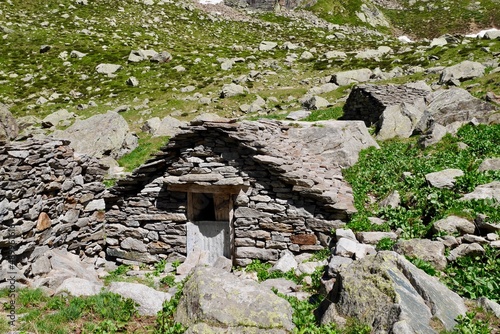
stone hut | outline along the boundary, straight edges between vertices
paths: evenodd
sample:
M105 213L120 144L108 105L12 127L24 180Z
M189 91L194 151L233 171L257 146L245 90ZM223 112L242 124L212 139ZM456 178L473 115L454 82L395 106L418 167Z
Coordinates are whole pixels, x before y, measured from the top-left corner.
M109 257L126 264L152 263L162 258L181 259L197 249L208 251L209 262L213 262L220 256L228 257L236 265L247 265L254 259L273 262L278 259L281 250L289 250L295 253L316 251L328 246L332 229L341 228L354 211L352 189L343 179L341 170L355 162L361 149L376 145L362 121L327 121L312 123L301 122L288 124L275 121L237 122L225 121L193 122L170 140L162 150L127 178L119 181L106 198L106 252Z

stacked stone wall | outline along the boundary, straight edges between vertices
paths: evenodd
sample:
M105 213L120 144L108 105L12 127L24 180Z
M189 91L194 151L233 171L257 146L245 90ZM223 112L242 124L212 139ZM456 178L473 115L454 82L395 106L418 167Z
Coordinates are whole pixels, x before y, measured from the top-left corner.
M63 247L76 254L89 256L104 255L103 250L104 245L105 203L103 198L105 187L102 182L107 169L95 160L85 156L76 156L66 141L33 140L25 142L14 142L0 147L0 262L10 261L15 264L21 272L27 274L32 273L32 266L40 255L49 249Z

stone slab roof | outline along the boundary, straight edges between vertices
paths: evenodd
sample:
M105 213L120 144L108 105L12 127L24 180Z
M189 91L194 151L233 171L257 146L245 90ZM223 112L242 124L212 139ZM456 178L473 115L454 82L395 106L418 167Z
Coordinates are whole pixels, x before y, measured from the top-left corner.
M336 209L341 209L350 212L354 211L351 187L342 178L342 168L349 167L357 161L359 151L370 146L377 146L376 142L371 137L362 121L338 121L300 122L291 123L268 120L237 122L225 119L214 121L204 121L193 122L188 126L182 128L182 132L172 138L159 154L135 171L132 176L119 182L115 190L131 185L147 178L147 174L166 166L177 158L174 152L181 148L192 145L193 138L208 132L233 139L242 147L246 148L253 152L252 159L256 162L264 166L274 175L284 182L293 186L293 191L299 192L305 196L314 198ZM188 182L186 177L181 177L176 182Z

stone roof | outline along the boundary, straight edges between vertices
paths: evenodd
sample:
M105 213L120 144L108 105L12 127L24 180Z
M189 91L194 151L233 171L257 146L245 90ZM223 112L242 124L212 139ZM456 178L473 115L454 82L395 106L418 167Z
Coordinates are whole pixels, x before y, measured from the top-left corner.
M230 120L192 122L189 126L184 127L180 133L171 139L161 152L138 169L128 178L118 182L115 191L125 190L130 187L137 188L137 183L142 182L152 173L157 175L178 157L176 152L180 148L193 146L193 138L197 136L207 137L206 132L215 132L222 138L229 138L238 142L239 146L246 148L253 152L252 159L265 167L282 181L293 186L293 190L305 196L314 198L334 208L354 212L351 186L342 178L342 169L356 163L360 149L376 145L362 121L338 121L300 122L290 123L268 120L235 122ZM184 181L180 177L179 182Z

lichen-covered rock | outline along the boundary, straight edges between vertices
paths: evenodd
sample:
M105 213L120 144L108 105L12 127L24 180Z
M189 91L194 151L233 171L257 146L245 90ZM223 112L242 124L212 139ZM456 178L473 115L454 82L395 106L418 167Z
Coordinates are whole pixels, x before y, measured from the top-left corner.
M337 277L338 287L333 289L328 299L334 301L327 307L333 309L325 313L321 323L327 323L339 316L344 317L354 317L365 323L370 324L375 332L392 332L394 328L404 327L412 333L438 333L431 327L431 321L439 320L447 330L451 330L456 323L454 319L459 315L464 315L467 309L463 301L458 295L447 288L436 278L428 275L416 267L403 257L394 252L383 251L371 256L366 257L347 266L341 266Z
M400 254L410 257L414 257L431 263L437 270L442 270L446 267L447 263L446 258L444 255L445 248L443 243L438 241L434 241L427 239L412 239L410 240L401 240L395 245L394 250Z
M19 130L18 124L12 114L5 105L0 103L0 142L7 142L17 137Z
M204 323L218 327L247 327L252 330L257 329L267 330L276 329L291 331L294 327L292 320L292 308L287 301L277 296L268 289L262 289L258 283L239 278L220 269L205 267L197 267L184 286L183 293L178 305L175 320L186 326L192 326L200 323Z

